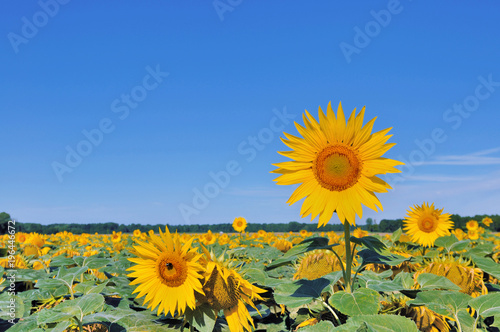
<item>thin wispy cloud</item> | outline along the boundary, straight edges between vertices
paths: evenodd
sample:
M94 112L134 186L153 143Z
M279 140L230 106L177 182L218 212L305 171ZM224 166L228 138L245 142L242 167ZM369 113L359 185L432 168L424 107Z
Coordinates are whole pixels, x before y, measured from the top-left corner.
M491 165L500 165L500 157L490 156L490 155L500 151L500 147L490 149L478 151L473 153L462 155L450 155L436 156L434 160L432 160L422 163L428 165L466 165L470 166Z

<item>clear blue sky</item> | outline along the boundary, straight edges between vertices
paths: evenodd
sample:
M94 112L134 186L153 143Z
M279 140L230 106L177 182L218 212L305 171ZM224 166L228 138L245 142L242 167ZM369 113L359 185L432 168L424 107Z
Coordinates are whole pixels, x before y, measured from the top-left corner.
M0 209L22 222L56 223L63 222L91 223L104 222L156 224L223 223L242 215L249 222L309 221L300 217L300 202L290 207L285 203L295 187L275 185L272 163L287 160L275 152L288 149L279 139L283 131L297 134L290 117L300 122L305 108L317 116L318 106L342 103L346 112L366 105L366 120L376 116L375 131L393 126L391 142L398 144L385 155L408 163L400 177L389 179L395 190L379 195L385 211L377 213L365 207L361 225L368 216L376 219L404 217L409 206L429 201L451 213L466 215L499 213L500 199L500 22L498 18L500 4L493 1L469 2L369 1L338 4L333 1L188 1L8 1L0 3L1 144L0 183ZM212 197L200 198L197 190ZM217 184L210 174L219 176Z

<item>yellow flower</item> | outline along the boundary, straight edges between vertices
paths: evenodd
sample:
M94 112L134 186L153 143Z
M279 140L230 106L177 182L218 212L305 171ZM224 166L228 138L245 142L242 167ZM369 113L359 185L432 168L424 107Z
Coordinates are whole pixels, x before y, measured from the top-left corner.
M194 309L195 305L195 292L203 293L200 279L203 268L198 262L201 256L191 246L193 238L182 246L177 233L173 237L166 226L165 234L160 230L160 236L150 234L150 242L141 242L133 247L138 258L128 258L134 265L127 270L134 271L127 276L135 278L130 284L139 286L132 293L139 293L137 297L146 296L143 303L149 303L148 308L154 309L158 306L158 315L163 312L172 314L183 314L187 307Z
M45 243L44 239L40 235L36 233L32 233L28 239L27 242L32 244L38 247L39 248L41 248Z
M114 230L111 236L111 241L115 243L120 242L122 238L122 236L121 238L122 232L120 232L116 233Z
M482 219L482 223L486 226L489 227L493 221L492 220L491 218L487 217L486 217Z
M216 315L222 310L226 319L231 332L243 332L244 330L251 331L250 323L254 327L253 321L245 305L248 304L258 311L253 301L256 300L263 300L259 293L263 293L266 291L253 285L243 278L236 270L232 269L230 263L224 262L222 255L218 260L203 247L202 247L205 254L203 262L205 269L203 288L204 295L196 294L199 305L208 304Z
M341 263L335 255L331 250L321 249L316 249L318 250L313 250L306 253L304 255L300 260L296 269L293 279L296 280L305 278L309 280L313 280L321 277L332 272L338 271L342 270Z
M359 227L355 229L352 233L352 235L358 238L361 238L365 236L368 236L368 231L363 230Z
M245 231L247 224L246 219L242 217L239 217L235 218L232 224L232 226L235 231L240 233Z
M462 229L458 228L455 229L451 231L455 236L456 236L459 241L463 240L464 239L466 235L463 231Z
M308 235L308 231L306 230L302 230L299 232L300 236L305 237Z
M204 245L210 245L216 242L217 238L211 231L212 230L208 230L208 232L200 237L201 240Z
M467 229L470 230L477 230L478 226L478 222L475 220L469 220L466 224Z
M479 234L478 229L469 229L467 234L468 238L472 240L476 240L479 239Z
M375 118L363 126L365 107L356 116L354 109L346 123L343 110L340 102L336 116L329 102L326 116L319 107L319 123L307 110L303 116L305 127L296 123L297 130L303 137L299 137L285 133L286 139L281 140L293 150L278 153L294 160L272 165L279 167L273 173L282 174L274 180L280 185L300 184L287 201L290 205L304 198L301 210L302 218L311 214L311 220L319 215L318 227L327 224L335 211L343 224L346 220L351 224L355 224L355 216L362 217L362 204L376 211L383 209L382 205L374 193L386 192L392 187L376 176L381 174L401 172L393 166L404 164L381 156L396 143L385 144L391 136L387 134L390 128L371 134Z
M291 249L293 245L290 241L283 239L278 239L271 245L274 247L284 253L285 253L290 249Z
M137 229L133 231L133 236L137 238L140 237L142 232L138 229Z
M450 234L449 229L453 226L453 222L450 219L450 214L446 213L442 214L443 209L434 209L434 202L430 207L429 204L424 202L421 206L415 205L407 211L408 216L404 219L404 229L412 239L415 242L428 247L432 246L437 238L443 236Z

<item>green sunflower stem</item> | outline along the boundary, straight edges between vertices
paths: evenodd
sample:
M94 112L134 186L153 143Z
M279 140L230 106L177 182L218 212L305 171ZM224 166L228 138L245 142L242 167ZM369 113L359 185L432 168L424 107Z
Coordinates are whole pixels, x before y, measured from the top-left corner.
M350 242L350 225L347 219L344 223L344 234L345 246L346 264L344 280L345 286L346 291L350 293L352 292L351 281L351 276L352 258Z

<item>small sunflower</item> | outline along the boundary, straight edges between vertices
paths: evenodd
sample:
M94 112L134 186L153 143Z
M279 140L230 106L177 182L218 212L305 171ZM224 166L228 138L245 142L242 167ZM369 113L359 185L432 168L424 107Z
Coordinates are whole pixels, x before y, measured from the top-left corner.
M477 230L479 225L478 226L478 222L475 220L469 220L466 224L466 228L469 230Z
M474 240L478 240L479 238L479 234L478 229L469 229L467 235L469 239Z
M482 219L482 223L486 226L489 227L493 221L492 220L490 217L486 217Z
M138 285L133 293L138 293L137 298L146 295L143 303L148 303L148 308L154 309L158 306L158 314L164 312L172 315L184 313L186 307L195 308L195 293L203 293L201 282L202 275L200 273L204 268L198 263L201 256L191 246L193 238L182 246L177 233L173 237L166 226L165 234L160 230L160 236L150 234L150 242L139 242L138 246L133 246L137 258L128 258L135 264L127 270L133 271L127 276L135 278L130 285Z
M381 157L396 143L385 144L392 135L386 135L390 128L371 134L375 118L363 126L365 107L355 116L355 108L346 123L344 113L340 102L336 116L329 102L326 116L319 107L319 123L307 110L303 116L305 127L295 123L298 131L303 137L299 137L285 133L286 139L281 140L293 150L278 153L294 160L272 165L279 167L273 173L282 174L274 180L280 185L300 184L287 202L291 205L305 197L301 210L302 218L311 214L311 220L319 215L318 227L326 225L335 211L343 224L346 220L350 224L355 224L355 216L362 217L362 204L376 211L384 209L375 193L387 192L392 187L376 176L381 174L401 172L393 166L404 164L398 161Z
M357 227L352 233L353 236L359 238L361 238L369 235L369 232L361 229L360 227Z
M407 211L408 215L404 221L404 229L412 239L415 242L425 247L429 247L432 246L437 238L443 236L450 234L449 230L453 225L453 221L450 220L450 214L446 213L442 214L443 209L434 209L434 202L430 207L429 204L424 202L421 206L415 205Z
M222 310L226 319L231 332L236 332L251 331L251 326L255 327L251 317L245 304L248 304L258 311L253 301L263 299L259 294L267 291L253 285L242 277L236 270L232 268L231 263L224 261L223 255L217 259L213 253L209 253L203 246L202 248L205 254L202 261L205 268L203 288L204 294L196 294L197 305L208 304L216 315Z
M235 218L232 224L233 229L237 232L241 233L244 232L247 226L247 223L245 218L241 217L236 217L238 218Z

